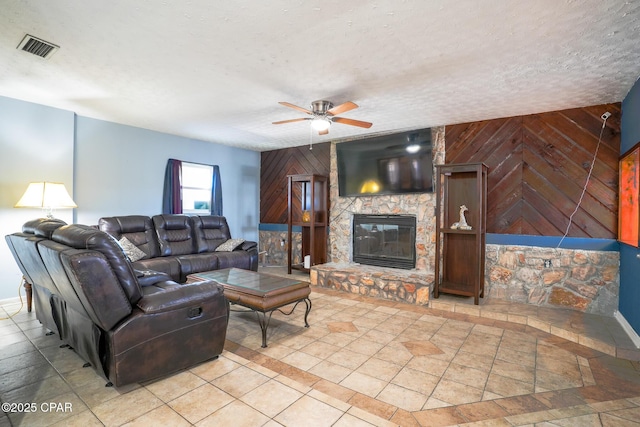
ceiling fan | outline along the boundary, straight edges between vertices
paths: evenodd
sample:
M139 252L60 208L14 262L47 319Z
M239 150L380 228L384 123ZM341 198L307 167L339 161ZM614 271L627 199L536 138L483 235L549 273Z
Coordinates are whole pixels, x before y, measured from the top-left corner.
M297 122L307 120L311 120L311 125L314 130L317 130L319 135L323 135L328 134L331 123L338 123L365 128L370 128L373 123L346 118L336 117L336 115L358 108L358 105L349 101L334 107L332 102L324 100L319 100L311 103L312 109L310 110L297 106L287 102L278 102L282 105L305 113L312 117L307 117L273 122L273 124L281 124Z

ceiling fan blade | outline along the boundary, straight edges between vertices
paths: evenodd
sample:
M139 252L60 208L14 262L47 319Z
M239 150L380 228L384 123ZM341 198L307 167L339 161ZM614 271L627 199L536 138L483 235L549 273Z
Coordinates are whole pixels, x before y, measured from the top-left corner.
M372 123L351 119L345 118L335 117L331 119L334 122L340 123L348 125L360 127L365 128L370 128L372 125Z
M320 135L325 135L329 133L329 129L324 129L326 130L322 130L317 133Z
M327 111L327 114L333 116L352 110L358 108L358 105L350 101L349 101L337 106L336 106L332 108Z
M287 102L279 102L279 104L299 111L308 114L312 115L313 113L309 110L306 109Z
M292 119L280 121L272 122L272 124L281 124L297 122L302 121L309 120L312 118L295 118L297 119Z

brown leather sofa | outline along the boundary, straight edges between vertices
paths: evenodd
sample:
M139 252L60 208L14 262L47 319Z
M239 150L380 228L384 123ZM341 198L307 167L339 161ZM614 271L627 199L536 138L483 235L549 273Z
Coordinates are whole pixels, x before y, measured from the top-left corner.
M151 217L139 215L126 216L104 217L100 219L98 225L99 229L113 236L117 241L124 237L144 253L144 257L131 263L136 270L151 270L167 273L175 282L184 283L188 274L234 267L249 270L258 271L258 257L257 242L245 241L232 251L219 251L220 246L232 238L225 216L215 216L158 215Z
M31 280L35 290L37 314L45 326L58 331L60 338L70 346L101 375L117 386L153 379L216 357L223 351L229 314L229 304L218 284L212 280L189 284L178 284L167 273L135 270L122 249L112 237L94 227L83 225L66 225L48 220L37 220L25 224L22 232L5 237L27 280Z

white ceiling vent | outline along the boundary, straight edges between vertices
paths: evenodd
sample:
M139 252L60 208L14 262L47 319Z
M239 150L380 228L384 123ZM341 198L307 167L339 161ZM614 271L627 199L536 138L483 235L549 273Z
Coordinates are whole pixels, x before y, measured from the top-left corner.
M17 48L18 50L22 50L33 54L46 59L50 58L59 48L59 46L27 34L20 43Z

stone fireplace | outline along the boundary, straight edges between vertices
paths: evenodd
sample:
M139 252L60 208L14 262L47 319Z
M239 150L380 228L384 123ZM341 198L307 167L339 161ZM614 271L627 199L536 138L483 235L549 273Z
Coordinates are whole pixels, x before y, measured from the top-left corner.
M433 281L433 271L435 259L435 193L419 193L353 197L339 197L335 143L331 150L329 241L330 263L312 267L310 280L312 284L364 295L417 304L428 304ZM354 220L358 215L367 216L407 216L415 218L415 236L411 258L416 257L413 266L397 268L375 265L367 265L354 258ZM433 154L433 164L442 164L444 160L444 127L432 128Z

